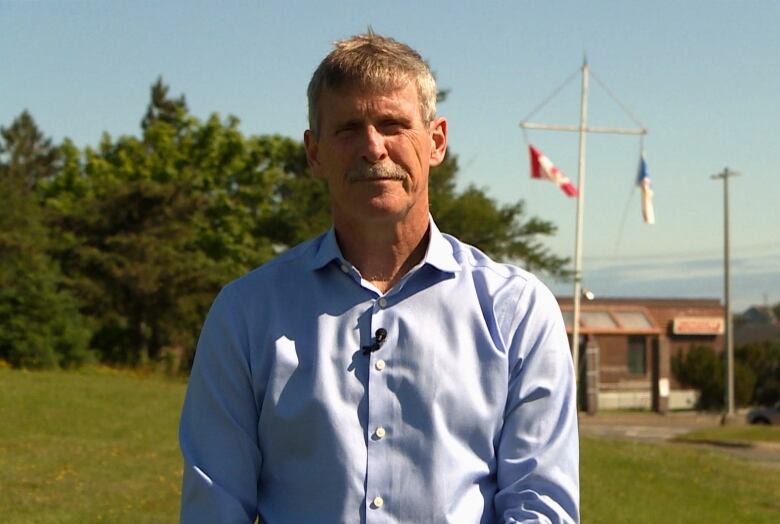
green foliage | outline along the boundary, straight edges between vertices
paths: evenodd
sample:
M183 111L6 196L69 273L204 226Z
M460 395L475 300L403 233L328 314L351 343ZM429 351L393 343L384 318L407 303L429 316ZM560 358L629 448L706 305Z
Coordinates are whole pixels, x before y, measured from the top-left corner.
M58 149L52 145L51 140L44 136L27 110L25 110L12 123L8 128L0 127L0 175L15 180L28 190L33 189L42 181L51 179L56 175L60 153Z
M542 243L540 238L556 234L555 224L535 217L524 219L524 203L520 201L510 205L500 205L483 191L472 185L459 194L456 190L455 179L458 169L456 156L448 155L440 166L432 169L429 178L429 193L431 212L441 230L477 247L495 259L516 262L531 271L544 271L559 278L568 274L565 268L569 259L554 256Z
M734 349L734 373L735 403L740 406L751 405L772 405L780 399L780 341L766 341L759 343L750 344ZM724 404L724 378L725 372L724 355L717 355L710 347L696 346L684 355L680 353L672 357L672 368L675 375L684 385L696 388L700 391L699 407L706 409L721 408Z
M147 107L147 111L141 123L142 130L146 130L155 123L162 122L176 130L186 128L188 111L185 98L183 95L178 98L172 98L168 96L169 88L163 81L161 76L158 78L151 88L150 104Z
M764 342L745 345L735 350L735 360L751 370L755 378L755 386L751 392L751 403L759 405L771 405L780 400L780 341L764 341Z
M685 353L679 352L671 358L672 371L681 384L697 389L700 394L697 407L701 409L711 409L723 406L723 369L721 360L710 347L702 346L694 346Z
M65 279L56 263L47 253L52 244L36 190L40 185L55 176L61 152L39 131L29 112L25 111L7 128L0 128L0 194L3 198L3 204L0 208L0 359L19 367L37 368L77 366L91 359L91 354L88 350L89 330L78 309L78 303L74 296L65 289Z
M142 138L122 137L115 141L106 136L97 151L88 149L81 159L71 154L65 164L74 168L46 188L47 206L54 211L51 224L69 241L61 243L57 255L69 274L74 278L87 305L86 310L101 325L93 341L104 361L133 365L161 358L171 352L187 360L206 309L220 285L272 257L275 238L258 228L272 206L273 160L266 155L266 140L246 140L238 130L237 118L222 122L215 115L203 124L187 114L183 98L173 101L163 98L168 89L158 82L152 89L152 100L144 120ZM73 199L73 188L79 192L79 199Z
M41 210L33 195L23 187L24 181L0 176L0 193L8 200L7 205L0 206L0 358L17 367L38 368L76 366L90 360L91 354L88 350L89 331L83 318L78 311L78 303L68 291L62 288L63 277L56 265L45 252L48 243L47 232L41 221Z
M221 285L260 265L287 248L325 231L330 225L330 204L325 184L311 176L302 142L279 136L244 136L238 118L222 118L215 114L202 122L190 114L184 96L172 97L161 77L151 86L149 102L137 137L104 135L98 145L81 150L67 139L57 148L40 133L26 111L1 133L5 140L0 149L0 176L17 182L26 199L12 198L7 222L27 246L1 260L3 277L10 283L3 291L2 317L8 328L4 340L17 340L25 332L25 343L8 341L0 357L24 366L71 365L83 360L84 315L94 330L90 343L104 362L135 365L160 361L189 363L204 314ZM442 165L432 170L430 178L431 211L440 227L498 259L517 262L528 268L560 275L567 260L550 255L539 239L555 233L554 225L536 218L524 219L522 202L502 207L477 187L456 191L457 160L450 155ZM30 232L15 223L28 216ZM33 319L50 327L28 329Z
M671 358L671 364L673 372L677 378L683 385L697 389L700 394L697 406L700 409L718 409L724 407L725 390L724 385L725 373L724 354L716 354L712 348L705 346L694 346L685 353L679 352ZM756 381L756 376L752 369L743 363L735 360L734 367L734 401L739 406L748 405L751 401Z

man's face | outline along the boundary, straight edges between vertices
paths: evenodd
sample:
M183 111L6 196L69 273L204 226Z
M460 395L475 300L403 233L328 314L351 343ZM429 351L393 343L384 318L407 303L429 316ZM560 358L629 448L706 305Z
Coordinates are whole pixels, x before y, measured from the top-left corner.
M442 117L428 124L422 122L417 91L412 82L405 87L385 92L367 92L356 89L339 92L325 90L320 98L319 136L315 137L311 131L305 132L304 139L309 163L315 176L325 179L329 186L335 222L341 219L352 221L392 220L396 222L407 219L428 221L428 169L442 162L446 148L447 125Z

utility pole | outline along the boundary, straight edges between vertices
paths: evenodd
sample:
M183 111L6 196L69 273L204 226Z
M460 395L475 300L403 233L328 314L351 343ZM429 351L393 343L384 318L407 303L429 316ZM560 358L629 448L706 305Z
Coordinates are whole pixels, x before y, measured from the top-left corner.
M579 136L579 145L578 168L575 253L572 334L571 343L572 357L575 373L575 380L579 380L579 364L580 310L582 290L582 249L584 225L584 213L586 138L589 133L643 135L648 132L644 127L632 128L602 127L591 127L587 126L588 106L588 87L590 71L587 59L583 59L583 64L581 68L581 93L580 122L578 126L535 123L525 120L520 123L520 128L556 131L578 132ZM625 107L619 100L614 100L626 111ZM627 112L630 117L638 123L631 114ZM542 107L540 105L532 114ZM615 97L607 90L608 95ZM593 76L597 81L599 77Z
M740 174L725 168L722 172L711 176L712 179L723 180L724 186L724 199L723 203L724 223L724 286L726 350L727 354L725 403L726 407L725 422L735 417L734 383L734 363L733 340L733 325L730 298L730 241L729 218L729 202L728 181L730 177Z

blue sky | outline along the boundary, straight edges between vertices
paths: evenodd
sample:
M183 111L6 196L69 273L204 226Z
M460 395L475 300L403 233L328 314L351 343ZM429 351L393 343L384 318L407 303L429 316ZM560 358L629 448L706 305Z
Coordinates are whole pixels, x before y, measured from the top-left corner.
M417 47L436 72L440 87L452 90L438 111L450 121L450 149L461 161L460 185L477 184L502 203L524 198L529 213L557 223L560 232L547 243L559 255L573 256L575 205L551 184L529 179L526 145L518 123L581 65L585 53L593 71L650 131L644 142L655 191L656 226L641 223L638 192L633 187L640 148L637 137L593 135L588 137L584 243L584 284L600 296L722 297L722 184L709 178L727 166L743 174L731 180L732 294L737 311L753 303L780 302L780 235L777 231L780 188L780 3L772 1L566 1L558 2L502 1L461 4L440 1L342 2L0 0L0 125L6 125L27 107L45 132L57 140L70 136L78 145L96 144L102 134L137 134L152 82L161 74L174 92L185 94L192 111L202 119L214 112L239 116L245 134L277 133L299 138L306 126L305 85L333 40L372 28ZM527 136L577 183L577 134L533 131ZM580 81L573 81L533 119L541 122L577 124ZM592 80L589 119L592 125L631 126L635 125L597 84ZM547 280L557 293L570 294L571 285Z

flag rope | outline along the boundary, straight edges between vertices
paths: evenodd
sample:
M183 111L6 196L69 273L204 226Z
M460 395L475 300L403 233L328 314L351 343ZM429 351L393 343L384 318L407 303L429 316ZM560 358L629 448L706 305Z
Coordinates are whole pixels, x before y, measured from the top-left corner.
M600 78L592 71L590 71L590 74L602 88L608 94L624 112L636 125L643 129L645 128L644 126L627 106L621 100L617 98Z
M571 75L560 85L546 98L527 115L521 122L526 122L539 111L545 106L556 96L560 93L565 86L578 76L580 70L579 68Z

